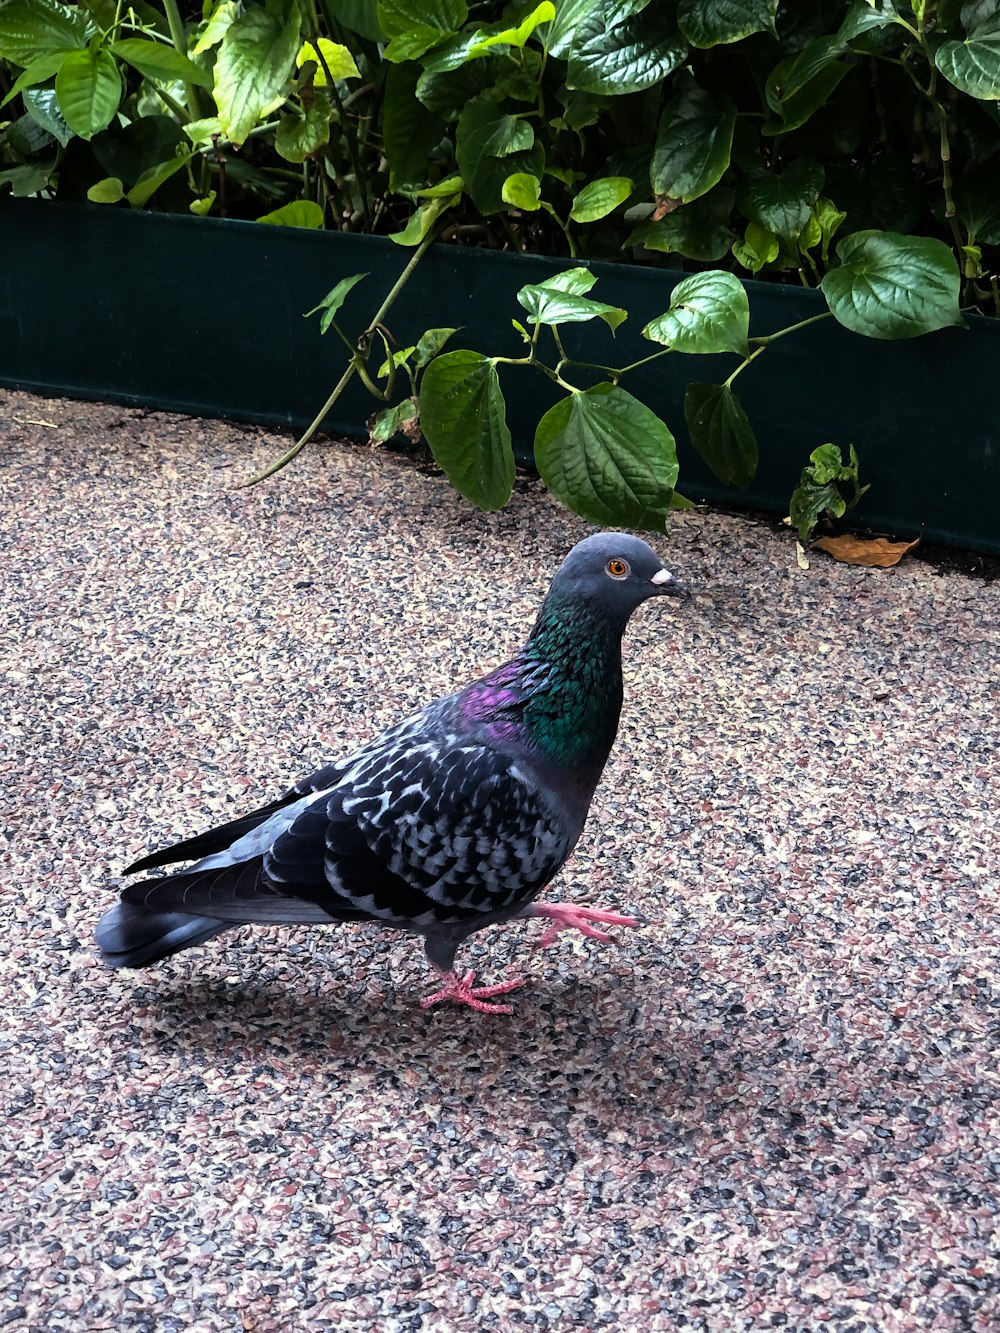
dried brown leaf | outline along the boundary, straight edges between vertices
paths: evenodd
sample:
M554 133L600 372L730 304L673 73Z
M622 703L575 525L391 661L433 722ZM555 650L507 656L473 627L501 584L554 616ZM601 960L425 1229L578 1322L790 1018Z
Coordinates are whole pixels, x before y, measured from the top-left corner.
M895 565L911 550L919 544L919 538L909 542L891 542L883 538L862 538L847 533L838 536L820 537L812 545L825 551L838 561L859 566L888 568Z

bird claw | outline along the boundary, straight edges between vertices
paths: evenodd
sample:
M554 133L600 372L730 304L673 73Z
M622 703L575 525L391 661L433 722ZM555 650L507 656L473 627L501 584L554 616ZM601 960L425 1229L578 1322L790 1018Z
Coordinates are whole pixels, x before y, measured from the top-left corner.
M541 936L537 947L548 947L563 929L578 929L584 936L603 942L613 942L614 937L606 931L597 928L596 924L629 927L636 927L642 924L640 920L620 914L582 907L571 904L554 903L550 904L532 904L521 916L538 916L550 918L552 922Z
M470 970L463 975L452 972L444 974L444 986L438 991L422 999L421 1006L426 1009L437 1003L447 1001L468 1007L478 1012L496 1014L509 1014L513 1012L512 1006L505 1004L491 1004L486 1002L495 996L507 993L525 984L523 978L516 977L492 985L474 988L472 984L475 977L474 971Z

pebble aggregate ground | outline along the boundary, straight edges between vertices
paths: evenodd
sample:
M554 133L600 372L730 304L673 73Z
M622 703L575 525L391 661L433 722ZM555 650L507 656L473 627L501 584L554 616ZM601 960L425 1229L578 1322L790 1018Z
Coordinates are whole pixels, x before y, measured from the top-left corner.
M795 562L794 541L770 524L711 512L680 514L659 549L697 593L687 606L657 601L636 615L626 642L626 703L620 736L582 842L552 894L596 906L641 911L652 923L608 946L563 934L548 952L533 951L537 922L484 931L460 955L485 983L518 969L530 978L510 1019L418 1005L430 981L417 943L367 927L240 929L147 971L110 973L93 957L92 932L130 858L253 806L426 701L502 661L524 636L554 566L587 528L525 479L507 511L483 517L413 459L341 444L312 447L282 476L252 491L235 488L288 444L258 428L10 393L0 394L0 664L0 931L0 1327L50 1330L571 1330L994 1330L1000 1327L1000 919L997 912L1000 583L914 558L889 571Z

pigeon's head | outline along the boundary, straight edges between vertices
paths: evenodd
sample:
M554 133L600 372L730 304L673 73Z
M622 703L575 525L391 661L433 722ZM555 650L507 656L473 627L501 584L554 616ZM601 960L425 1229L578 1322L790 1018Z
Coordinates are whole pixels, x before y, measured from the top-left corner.
M664 566L659 557L647 543L636 537L616 532L604 532L587 537L571 550L556 573L552 588L571 596L575 601L596 606L625 621L642 602L651 597L663 595L686 598L689 593Z

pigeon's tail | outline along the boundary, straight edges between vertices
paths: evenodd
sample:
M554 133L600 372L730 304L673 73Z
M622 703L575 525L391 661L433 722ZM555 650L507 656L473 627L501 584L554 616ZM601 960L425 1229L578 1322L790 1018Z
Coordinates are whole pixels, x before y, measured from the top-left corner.
M177 912L156 912L132 903L119 902L102 916L96 930L96 937L104 962L112 968L140 968L160 961L184 949L207 941L234 924L216 919Z

